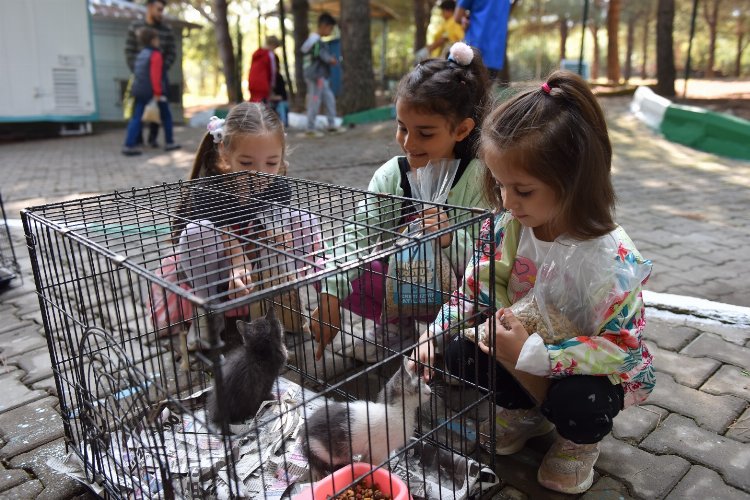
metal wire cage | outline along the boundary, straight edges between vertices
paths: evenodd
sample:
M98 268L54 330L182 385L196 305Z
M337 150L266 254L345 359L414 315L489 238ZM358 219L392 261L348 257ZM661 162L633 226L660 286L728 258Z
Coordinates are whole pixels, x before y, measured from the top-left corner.
M309 489L310 482L358 460L370 463L366 472L354 472L332 485L329 494L341 492L359 480L371 481L377 471L388 471L391 482L402 479L415 498L469 498L493 484L492 473L480 464L495 459L482 454L476 424L494 410L492 391L449 375L436 355L430 397L415 404L405 402L407 357L444 302L468 300L452 293L473 251L492 256L494 241L480 239L480 226L491 227L493 218L486 210L417 203L409 199L297 179L246 172L138 189L25 209L22 214L68 445L80 460L87 479L104 487L115 498L327 498ZM240 420L214 419L206 409L211 393L225 410L238 403L236 392L225 382L227 358L243 347L242 321L257 321L272 309L280 323L288 359L278 375L261 373L246 382L249 387L268 375L275 379L271 393L254 413ZM340 331L319 361L310 328L319 319ZM479 303L444 328L443 341L462 329L473 329L484 320ZM436 231L414 223L421 209L439 207L447 216ZM332 445L344 435L346 444L338 444L339 456L321 460L313 445ZM330 296L338 296L335 315L312 312ZM320 415L326 416L329 433L320 439ZM423 393L425 381L415 376L412 381ZM354 423L355 411L366 416ZM319 467L311 473L313 457Z
M12 243L10 231L2 198L0 194L0 216L2 216L2 220L0 220L0 290L8 286L15 277L20 274L20 269Z

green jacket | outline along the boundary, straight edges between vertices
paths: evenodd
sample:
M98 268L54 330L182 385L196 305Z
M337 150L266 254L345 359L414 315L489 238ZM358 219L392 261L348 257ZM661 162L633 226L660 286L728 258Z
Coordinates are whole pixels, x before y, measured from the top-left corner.
M335 275L326 280L322 291L343 299L351 293L351 281L357 278L362 269L355 262L379 250L381 241L394 235L392 233L399 219L393 215L399 212L401 207L401 200L382 197L377 194L404 196L404 191L401 186L401 173L398 163L399 157L394 157L378 169L373 176L367 189L370 193L358 205L353 216L349 218L341 233L329 247L326 256L327 265L331 267L352 267L344 273ZM449 192L446 204L470 208L488 209L488 204L484 199L481 188L484 171L484 167L480 160L474 159L468 165L460 178ZM471 257L474 241L480 228L474 226L457 230L452 239L452 248L445 251L454 258L453 267L461 275ZM468 217L468 213L458 219L463 221Z

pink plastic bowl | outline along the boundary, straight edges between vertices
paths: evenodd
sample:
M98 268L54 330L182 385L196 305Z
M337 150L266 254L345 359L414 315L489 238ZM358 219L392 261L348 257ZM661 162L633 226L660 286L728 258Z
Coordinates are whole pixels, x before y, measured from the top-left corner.
M346 487L353 483L360 477L366 474L371 473L361 480L368 485L374 484L380 491L396 500L413 500L404 482L398 477L390 473L387 469L377 468L368 463L355 462L338 470L314 484L311 491L307 489L295 496L293 500L325 500L341 489Z

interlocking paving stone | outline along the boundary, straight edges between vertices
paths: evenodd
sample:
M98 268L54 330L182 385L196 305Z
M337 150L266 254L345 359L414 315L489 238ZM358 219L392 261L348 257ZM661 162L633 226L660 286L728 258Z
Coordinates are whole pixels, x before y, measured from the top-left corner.
M612 433L615 438L629 442L632 444L640 442L649 433L654 430L661 421L668 415L668 411L662 408L650 405L642 406L631 406L616 416L613 422L613 428Z
M719 435L699 427L689 418L676 414L672 414L650 435L641 443L641 447L656 453L663 454L674 453L695 463L703 465L719 472L727 484L750 492L750 449L747 445Z
M4 413L0 417L0 433L6 443L0 450L0 457L6 459L28 451L50 442L63 436L64 432L62 419L54 407L57 402L55 398L46 398Z
M39 326L32 323L29 323L17 329L0 334L0 358L7 359L20 354L24 354L29 351L47 346L47 342L45 338L39 331Z
M729 486L725 484L719 474L714 471L697 465L692 467L686 475L670 493L665 500L701 499L704 500L715 499L750 500L750 494Z
M49 377L39 381L32 384L32 388L47 391L51 395L56 397L58 396L57 389L54 376L53 377Z
M34 498L38 498L38 495L43 491L44 487L41 481L34 479L36 480L27 481L15 487L3 492L1 496L5 500L28 500Z
M0 413L10 410L39 399L46 396L46 392L38 390L31 390L23 384L19 380L25 373L17 369L10 372L0 375L0 385L3 389L3 396L0 400Z
M646 313L647 317L647 321L643 336L646 341L649 348L654 344L663 349L678 351L700 334L697 329L683 325L676 325L672 322L667 322L661 319L649 317L649 310L647 309Z
M14 457L10 462L12 467L30 469L45 487L36 498L50 500L68 498L85 493L87 489L83 484L51 469L46 463L50 457L56 457L62 459L66 454L64 439L60 439L45 445L27 453Z
M0 497L3 496L2 492L18 485L30 479L30 477L23 469L6 469L0 462Z
M750 443L750 405L741 416L734 422L730 426L728 430L724 435L733 439L746 443Z
M629 493L625 485L610 477L603 477L598 481L596 481L588 491L580 497L583 500L629 500L633 498Z
M745 408L746 402L736 397L727 395L717 396L677 384L671 376L666 374L657 372L656 386L648 400L649 404L659 406L673 412L693 418L702 426L714 432L723 433L727 428Z
M712 394L730 394L744 399L750 401L750 375L748 371L734 366L724 365L721 369L706 382L701 388L701 390Z
M690 464L687 460L673 454L665 454L655 455L608 436L600 444L601 453L596 466L610 476L616 477L626 483L630 491L638 498L660 498L667 494L678 482L690 468Z
M697 388L719 369L721 362L712 359L697 357L697 358L686 356L654 346L649 348L650 351L654 357L654 366L656 370L671 375L677 383L693 388Z
M710 333L703 333L684 348L680 353L696 357L703 356L740 367L750 367L750 348L744 347L734 342L728 342L718 335Z
M9 332L13 332L19 329L32 325L38 328L40 326L31 321L23 320L19 318L16 314L17 308L12 308L13 313L9 314L2 314L2 325L0 325L0 334L4 334ZM2 297L0 294L0 300Z
M53 374L49 350L45 347L27 353L14 359L14 363L27 373L22 379L24 383L30 385L36 382L47 378Z

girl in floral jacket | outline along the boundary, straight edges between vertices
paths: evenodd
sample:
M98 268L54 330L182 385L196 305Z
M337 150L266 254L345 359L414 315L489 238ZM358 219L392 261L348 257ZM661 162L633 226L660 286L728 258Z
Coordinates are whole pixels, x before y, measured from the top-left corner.
M482 124L480 155L486 165L485 191L499 211L494 221L494 256L491 245L476 248L461 287L421 338L414 358L428 367L432 366L434 350L442 344L447 373L484 388L494 388L496 407L494 452L505 456L521 450L528 439L557 429L558 437L543 459L537 478L544 487L566 493L580 493L591 487L599 442L612 430L612 420L625 406L642 403L653 389L655 379L651 357L641 337L645 322L641 288L650 273L650 262L643 259L624 230L613 221L615 196L611 181L611 146L602 110L585 82L573 73L558 70L540 87L522 92L493 111ZM546 268L541 267L553 246L570 242L602 249L598 259L580 266L585 274L598 263L627 272L632 278L593 307L597 312L596 326L586 331L566 332L554 343L537 331L528 331L509 307L532 292ZM474 331L494 326L495 335L477 335L476 343L462 334L446 335L465 319L473 317L476 303L486 307L488 321ZM549 382L538 402L531 397L519 380L533 375ZM480 423L480 441L488 446L492 421ZM583 284L562 294L593 295ZM489 221L484 228L483 241L491 241ZM491 258L494 262L494 277L490 272ZM496 301L491 303L491 287Z

